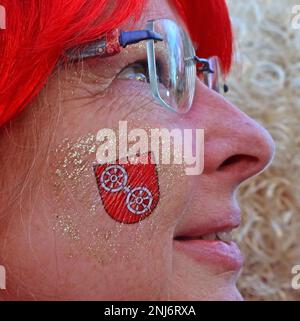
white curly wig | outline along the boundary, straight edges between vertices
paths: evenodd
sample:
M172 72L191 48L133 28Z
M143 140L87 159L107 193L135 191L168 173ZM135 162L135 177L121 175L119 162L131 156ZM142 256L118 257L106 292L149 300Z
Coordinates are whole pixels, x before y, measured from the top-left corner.
M243 212L243 225L236 237L245 255L245 265L239 283L239 288L247 300L295 300L300 299L300 290L292 290L292 267L300 262L300 122L300 30L294 29L292 23L293 16L292 11L293 6L300 4L298 0L260 0L242 1L232 0L228 2L236 35L237 48L236 59L237 63L228 81L230 88L229 99L268 129L275 140L277 152L273 163L267 171L245 183L240 190L239 197Z

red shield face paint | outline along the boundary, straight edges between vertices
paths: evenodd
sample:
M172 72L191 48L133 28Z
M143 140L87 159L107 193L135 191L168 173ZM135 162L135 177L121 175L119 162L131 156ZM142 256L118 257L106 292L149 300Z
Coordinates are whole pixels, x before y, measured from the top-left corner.
M118 161L114 164L95 165L94 170L101 199L106 212L115 220L122 223L131 224L136 223L146 218L154 211L158 204L160 198L158 177L157 172L156 165L151 163L151 153L149 153L147 162L141 162L137 159L136 164L122 164Z

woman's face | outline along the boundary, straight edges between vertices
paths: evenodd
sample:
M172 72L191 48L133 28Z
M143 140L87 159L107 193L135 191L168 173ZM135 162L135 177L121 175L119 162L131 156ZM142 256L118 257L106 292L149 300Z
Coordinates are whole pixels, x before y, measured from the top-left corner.
M234 195L240 183L259 172L269 163L273 153L273 142L265 130L219 95L197 80L195 97L191 111L183 115L174 113L160 106L152 99L149 85L130 75L130 68L118 78L118 72L135 62L147 59L145 45L141 44L126 48L119 55L104 59L94 58L56 71L48 82L41 99L32 106L31 111L23 114L21 122L27 128L26 139L20 129L9 135L7 144L9 152L17 154L15 163L10 166L14 174L10 179L10 186L18 191L18 197L8 209L1 221L1 264L7 268L7 292L0 292L3 297L17 299L73 299L162 300L241 299L236 284L242 260L235 245L225 243L226 234L218 234L224 240L215 240L214 233L231 231L240 224L240 211ZM204 171L201 175L187 176L183 165L157 164L157 177L152 177L159 185L160 192L157 206L147 218L135 224L122 224L108 214L100 197L93 167L99 145L97 134L103 127L118 131L120 121L128 121L128 129L145 129L148 133L152 129L205 129ZM181 23L166 1L152 0L136 28L143 28L148 19L169 18ZM145 184L143 175L133 171L136 186ZM122 207L121 200L115 199L114 208ZM18 182L18 177L26 177L23 182ZM11 139L18 140L18 144L11 144ZM31 128L39 128L37 133ZM21 147L23 155L19 157Z

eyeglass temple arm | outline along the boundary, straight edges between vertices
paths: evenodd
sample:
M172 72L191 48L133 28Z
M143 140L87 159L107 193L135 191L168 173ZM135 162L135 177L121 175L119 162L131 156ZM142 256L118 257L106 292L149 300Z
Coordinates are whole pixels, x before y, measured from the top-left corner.
M195 56L194 59L197 63L201 63L203 66L200 68L198 68L198 71L201 72L214 73L214 70L212 70L208 60L203 58L199 58L198 56Z
M203 58L199 58L198 56L195 56L194 59L197 63L202 63L203 66L200 68L198 68L198 71L201 72L214 73L215 73L215 71L211 69L211 67L208 60ZM229 87L226 83L225 85L224 83L223 88L224 93L230 92L229 91Z
M153 31L149 30L136 30L138 31L120 32L120 34L119 41L120 45L124 48L129 45L135 44L145 40L164 41L163 37L159 34Z
M149 30L140 30L124 32L124 31L119 32L119 30L115 30L106 34L106 36L94 42L89 44L83 45L74 49L68 50L66 53L66 58L74 61L91 57L97 56L102 58L112 56L117 54L121 52L121 47L125 48L129 45L135 44L145 40L163 41L163 37L159 34L153 31Z

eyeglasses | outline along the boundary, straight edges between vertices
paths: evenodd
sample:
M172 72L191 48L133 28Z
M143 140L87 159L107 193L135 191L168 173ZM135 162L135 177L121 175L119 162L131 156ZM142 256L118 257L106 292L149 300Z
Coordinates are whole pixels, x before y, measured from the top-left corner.
M220 93L222 88L221 83L221 71L218 57L212 57L205 59L197 57L191 39L185 30L175 22L169 19L148 20L145 30L139 30L126 32L117 30L112 31L98 41L69 50L66 54L67 59L75 61L92 57L107 57L115 55L121 52L121 49L133 44L143 41L147 41L148 78L154 99L162 106L170 110L180 113L187 113L190 109L194 99L196 79L197 75L207 87ZM224 93L228 91L228 87L224 84L223 89Z

